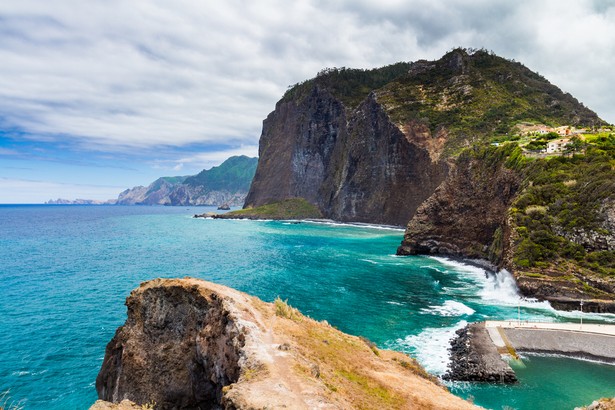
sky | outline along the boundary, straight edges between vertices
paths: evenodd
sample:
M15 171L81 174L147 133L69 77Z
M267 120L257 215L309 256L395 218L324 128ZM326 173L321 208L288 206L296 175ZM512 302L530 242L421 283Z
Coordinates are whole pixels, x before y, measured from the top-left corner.
M615 0L257 0L133 0L8 0L0 2L0 203L41 203L52 198L111 199L127 188L150 183L160 176L191 175L220 164L231 155L257 156L262 122L289 86L313 77L325 67L373 68L401 61L438 58L455 47L484 48L524 64L584 103L609 123L615 123Z

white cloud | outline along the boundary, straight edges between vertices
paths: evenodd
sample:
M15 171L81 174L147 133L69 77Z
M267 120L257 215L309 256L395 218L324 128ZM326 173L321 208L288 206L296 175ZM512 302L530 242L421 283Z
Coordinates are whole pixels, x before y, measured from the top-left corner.
M197 168L202 169L209 169L220 164L225 160L232 156L237 156L244 155L250 157L258 157L258 145L245 145L237 148L195 153L190 154L190 155L171 160L157 160L152 162L152 167L159 169L173 170L177 171L182 169L186 166L190 166L191 169Z
M307 79L326 66L373 67L404 60L436 58L455 46L486 47L505 57L520 61L572 94L609 121L615 122L615 8L612 1L573 0L471 1L394 0L326 2L322 0L292 2L272 0L254 2L238 1L90 1L86 2L24 0L0 4L2 22L0 52L0 115L6 127L17 126L39 138L55 133L88 149L109 150L167 145L203 144L256 145L262 121L289 85Z

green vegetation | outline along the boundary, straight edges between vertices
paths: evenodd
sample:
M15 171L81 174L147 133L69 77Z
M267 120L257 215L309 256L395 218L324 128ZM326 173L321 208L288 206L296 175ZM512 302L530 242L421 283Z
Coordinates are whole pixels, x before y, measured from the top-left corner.
M372 90L379 88L408 72L410 65L409 63L401 62L380 68L368 70L358 69L352 69L344 67L340 68L327 68L319 72L315 78L295 85L287 90L282 100L296 99L300 99L308 95L315 86L328 89L334 96L342 101L344 105L351 108L356 106L367 97Z
M410 371L414 374L418 376L428 380L437 385L441 385L441 382L439 378L429 373L413 358L406 356L406 360L397 358L393 359L398 363L404 368Z
M323 218L320 210L314 205L301 198L292 198L278 202L251 208L234 211L223 214L222 217L229 218L237 218L272 219L290 219Z
M358 386L358 388L372 400L375 399L382 402L388 407L396 407L399 405L400 399L394 394L381 385L364 375L357 372L346 370L339 370L337 375Z
M316 87L327 90L348 108L356 108L372 91L395 124L402 125L411 122L418 122L428 127L433 135L444 129L447 134L445 155L456 155L471 142L499 142L512 139L516 125L520 123L543 124L551 126L565 125L594 127L607 125L597 115L541 76L517 62L499 57L489 51L457 48L451 51L437 61L420 61L413 63L399 63L376 69L368 70L341 68L324 69L314 78L289 88L281 101L301 101L312 93ZM556 132L541 136L541 142L529 149L542 149L548 140L560 137Z
M521 64L504 59L484 50L455 49L436 62L419 62L414 64L409 75L404 76L376 91L379 101L384 104L394 122L402 124L411 119L420 121L429 127L433 134L444 127L448 132L447 152L454 155L469 142L486 141L493 142L493 137L509 135L519 122L541 123L553 126L568 124L579 125L605 124L594 113L580 105L578 101ZM581 115L575 117L575 112Z
M296 322L301 322L302 318L303 317L299 311L288 304L288 300L283 300L278 296L274 301L275 310L276 316L286 318L292 320Z
M257 158L250 158L246 156L235 156L229 158L220 165L207 170L203 170L197 175L186 178L184 183L193 186L203 186L208 190L214 191L219 190L238 191L247 192L255 173L258 160Z
M458 161L476 160L488 169L496 169L499 163L516 172L522 180L522 188L509 210L512 239L513 264L517 274L530 278L549 280L552 275L559 280L580 286L590 295L595 289L578 278L598 275L615 277L615 251L603 249L606 237L613 234L604 226L605 208L614 206L615 180L615 135L606 134L572 143L571 154L538 159L527 157L516 143L505 143L499 146L477 144L459 153ZM487 253L489 260L497 264L502 260L505 245L503 226L495 230Z
M615 276L615 252L604 250L600 251L592 250L592 246L583 246L584 241L609 234L604 230L601 209L612 196L615 191L615 136L610 135L592 139L593 143L571 148L577 150L581 148L585 150L585 154L555 157L544 160L526 160L527 167L524 171L527 186L514 203L511 212L517 237L514 254L514 263L521 269L549 266L564 260L604 275Z
M146 195L150 194L161 189L164 184L177 185L181 184L189 177L185 176L177 176L173 177L162 177L153 182L149 187Z

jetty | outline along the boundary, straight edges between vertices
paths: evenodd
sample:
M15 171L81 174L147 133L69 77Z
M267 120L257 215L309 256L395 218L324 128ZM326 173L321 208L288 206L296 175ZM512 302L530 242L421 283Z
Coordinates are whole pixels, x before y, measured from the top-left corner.
M531 353L552 354L581 359L592 360L615 364L615 325L606 324L582 323L531 322L525 321L508 320L504 321L489 321L470 324L457 332L457 337L451 341L451 361L448 372L444 375L444 379L464 381L482 381L500 383L516 383L516 378L513 370L509 365L509 361L519 359L519 353Z
M605 324L583 323L532 322L509 320L507 321L485 321L485 327L498 351L511 354L518 352L550 353L577 358L603 361L609 363L615 363L615 325Z

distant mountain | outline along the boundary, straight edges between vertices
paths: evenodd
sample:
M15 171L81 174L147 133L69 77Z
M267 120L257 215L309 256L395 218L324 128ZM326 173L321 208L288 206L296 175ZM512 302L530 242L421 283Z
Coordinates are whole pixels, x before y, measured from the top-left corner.
M123 191L116 200L118 205L218 205L227 204L231 206L242 206L244 202L257 166L257 158L250 158L246 156L235 156L229 158L219 166L203 171L193 176L180 176L159 178L147 187L139 186Z
M66 199L59 198L55 200L51 199L45 202L44 204L53 205L112 205L116 203L116 200L112 199L104 201L103 200L81 199L70 200Z

